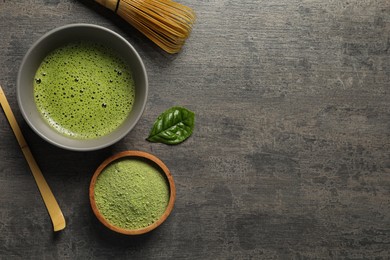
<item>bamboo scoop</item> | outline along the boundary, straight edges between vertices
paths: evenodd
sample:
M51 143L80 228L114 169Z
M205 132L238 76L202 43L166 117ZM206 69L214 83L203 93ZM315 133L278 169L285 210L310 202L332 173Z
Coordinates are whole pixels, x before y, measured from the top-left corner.
M37 164L24 138L11 109L4 93L0 85L0 103L15 135L17 140L28 163L36 182L53 224L54 231L59 231L65 228L66 225L64 217L60 208L53 194Z
M122 18L167 52L172 54L179 52L189 35L196 18L195 14L191 8L170 0L94 0L103 6L113 11Z

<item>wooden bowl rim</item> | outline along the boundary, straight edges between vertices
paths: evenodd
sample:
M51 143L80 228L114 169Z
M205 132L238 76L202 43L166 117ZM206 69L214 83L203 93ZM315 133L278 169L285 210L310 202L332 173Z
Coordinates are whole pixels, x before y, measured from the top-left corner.
M160 225L165 221L172 211L176 197L176 190L173 178L168 168L160 159L155 156L147 152L130 150L126 151L120 152L111 156L101 163L94 173L91 180L89 190L89 197L91 206L93 211L95 215L102 224L111 230L115 232L127 235L138 235L146 233L152 231ZM98 177L103 170L111 163L119 159L125 158L126 157L137 157L149 160L156 164L164 173L168 182L170 190L170 196L168 204L166 209L159 219L150 225L144 228L136 229L126 229L115 226L108 222L100 212L97 207L95 200L94 188Z

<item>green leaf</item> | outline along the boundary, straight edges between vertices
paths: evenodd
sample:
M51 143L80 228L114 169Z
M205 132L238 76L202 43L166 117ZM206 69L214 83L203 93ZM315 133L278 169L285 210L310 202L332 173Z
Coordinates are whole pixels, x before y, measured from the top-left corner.
M195 114L191 111L185 108L181 107L172 107L161 114L156 120L151 131L147 140L151 142L158 142L166 144L178 144L182 142L188 138L192 134L194 126Z

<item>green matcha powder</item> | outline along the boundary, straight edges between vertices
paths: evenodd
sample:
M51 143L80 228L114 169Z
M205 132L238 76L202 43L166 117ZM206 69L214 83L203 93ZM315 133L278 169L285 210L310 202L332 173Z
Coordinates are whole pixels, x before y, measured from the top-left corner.
M95 199L97 207L100 212L112 225L127 229L137 229L147 227L159 219L166 210L169 200L170 193L167 181L160 171L148 163L141 160L133 159L122 159L109 165L101 172L96 181L95 188Z

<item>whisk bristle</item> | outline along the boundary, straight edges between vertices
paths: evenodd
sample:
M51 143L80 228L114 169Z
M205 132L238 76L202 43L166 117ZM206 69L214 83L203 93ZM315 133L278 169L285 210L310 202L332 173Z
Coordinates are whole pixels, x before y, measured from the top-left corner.
M94 0L97 2L116 13L164 50L169 53L176 53L180 51L190 33L196 17L192 9L179 3L169 0Z

